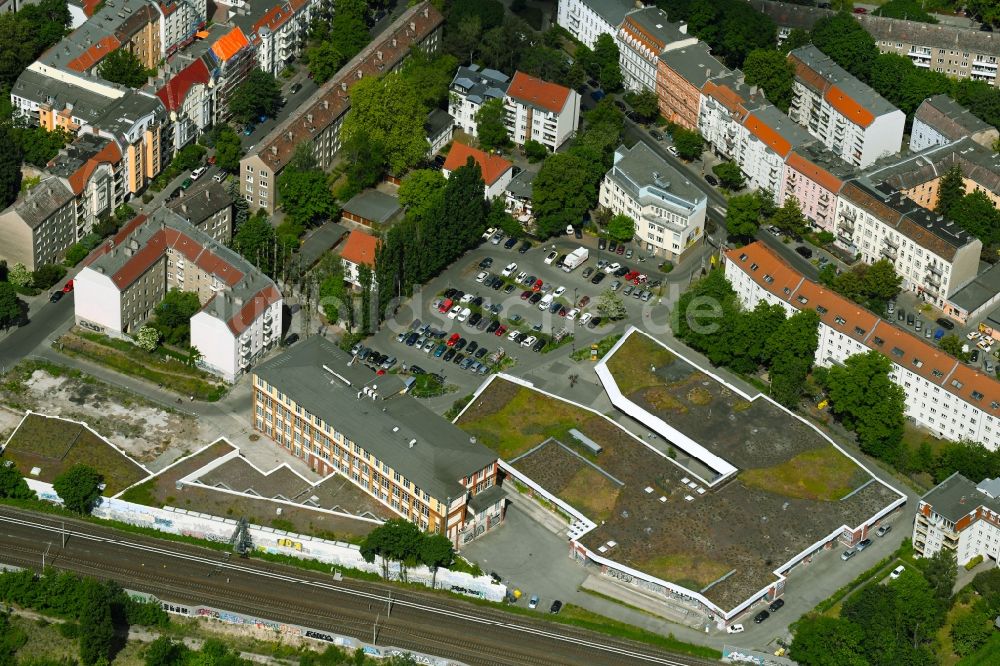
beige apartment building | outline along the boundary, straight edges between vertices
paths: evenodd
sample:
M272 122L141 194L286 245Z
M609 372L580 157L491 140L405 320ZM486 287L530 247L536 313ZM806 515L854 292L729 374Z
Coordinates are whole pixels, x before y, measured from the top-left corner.
M12 204L0 213L0 256L11 266L20 262L32 271L42 264L57 263L62 259L66 249L76 241L73 193L57 178L50 176L22 195Z

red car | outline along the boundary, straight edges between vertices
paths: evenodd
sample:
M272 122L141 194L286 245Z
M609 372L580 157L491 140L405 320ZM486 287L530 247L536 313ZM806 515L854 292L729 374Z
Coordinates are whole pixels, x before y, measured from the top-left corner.
M69 293L73 291L74 287L74 283L73 279L70 279L63 288L61 292L68 293Z
M540 291L543 285L543 281L540 279L536 281L532 287L532 291L536 292Z
M216 163L216 157L217 156L213 155L207 158L207 163L210 165L215 165Z
M497 336L503 336L507 331L508 330L506 326L502 325L496 329L495 334Z
M858 7L860 8L855 8L853 9L853 13L858 14L867 14L868 10L866 8L862 8Z
M577 305L578 308L582 308L586 306L591 301L590 297L585 295L586 296L581 297Z
M524 290L520 296L521 301L522 300L528 300L531 296L533 292L530 290Z
M635 279L639 276L639 272L637 271L630 271L630 272L626 274L624 278L626 282L627 281L630 282Z
M625 248L624 244L619 244L616 250L616 254L619 255L623 255L625 250Z
M453 304L453 300L449 298L445 298L441 303L438 308L439 312L443 313L447 313L451 308Z
M454 333L448 340L446 344L449 347L454 347L455 345L461 337L459 333Z

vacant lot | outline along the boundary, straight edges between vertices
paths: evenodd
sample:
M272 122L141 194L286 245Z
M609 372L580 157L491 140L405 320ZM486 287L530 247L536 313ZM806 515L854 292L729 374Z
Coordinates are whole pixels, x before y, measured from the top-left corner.
M73 422L54 417L29 414L11 437L4 451L4 457L14 461L23 475L50 483L59 475L76 464L85 464L95 469L102 475L106 488L103 495L110 496L148 476L147 472L104 440L83 426ZM32 474L33 469L39 470L37 474Z

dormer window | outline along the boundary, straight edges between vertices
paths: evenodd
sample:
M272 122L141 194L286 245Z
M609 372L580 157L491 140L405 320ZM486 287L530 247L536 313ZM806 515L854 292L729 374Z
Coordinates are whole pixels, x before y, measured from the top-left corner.
M828 309L823 306L819 305L816 308L817 313L821 315L826 315L824 314L828 313Z
M751 271L755 271L754 272L759 268L758 264L754 263L752 263L750 267Z
M884 344L884 340L878 336L874 336L872 340L873 344L877 346L881 346Z
M865 331L864 329L859 326L855 326L854 330L857 335L864 335Z
M918 358L914 357L912 360L913 365L918 368L922 368L923 362Z
M984 396L985 395L978 391L973 391L971 395L973 399L973 400L980 401L982 400Z
M798 295L797 299L799 303L804 305L808 303L808 298L804 297L806 296Z
M741 262L745 262L747 260L748 256L746 253L741 253L739 256L739 258Z
M952 380L951 384L954 388L958 389L962 389L964 385L959 380L955 379L956 380Z
M838 325L842 325L846 324L846 320L842 317L838 315L838 316L835 317L835 321Z
M898 357L902 357L904 354L903 350L897 347L894 347L891 352L894 356Z
M772 276L765 274L764 278L763 278L766 283L771 284L772 284L774 280Z

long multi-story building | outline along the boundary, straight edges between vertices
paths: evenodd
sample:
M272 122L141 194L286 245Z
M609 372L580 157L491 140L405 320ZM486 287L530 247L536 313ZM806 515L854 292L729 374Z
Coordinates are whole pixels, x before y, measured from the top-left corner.
M59 263L68 247L76 242L74 200L73 194L59 178L48 177L21 195L6 209L0 212L0 256L11 266L20 263L33 271L40 265Z
M454 119L455 124L464 132L475 138L478 134L478 124L476 117L483 104L491 100L497 99L502 101L510 83L509 77L498 71L487 68L481 68L475 64L459 67L449 88L449 105L448 112Z
M668 22L666 13L658 7L648 7L633 12L626 16L616 34L616 39L620 53L620 66L624 85L628 90L639 91L647 90L655 92L657 88L657 71L660 56L667 51L694 45L699 41L695 37L687 35L687 25Z
M321 475L336 473L424 531L443 534L460 546L501 523L505 498L498 485L498 455L405 393L406 386L397 374L376 374L327 339L316 335L254 369L252 427L291 455L302 459Z
M190 345L200 352L199 366L231 382L249 370L252 365L279 342L282 330L282 296L274 283L247 261L167 208L160 208L149 217L138 215L116 235L88 257L87 264L75 278L75 317L77 325L115 337L133 336L151 316L168 291L174 289L197 294L202 307L190 320Z
M995 561L1000 560L1000 478L988 479L976 483L956 472L920 498L913 527L912 538L915 553L921 557L931 557L943 550L953 552L959 567L978 557Z
M842 160L818 143L799 147L788 154L785 161L785 173L779 197L780 202L793 196L797 201L803 214L814 228L823 231L834 232L838 195L844 183L857 175L856 169Z
M524 145L525 141L534 140L554 152L574 135L579 124L581 99L579 93L572 89L534 77L519 71L514 76L504 96L504 105L506 113L505 123L510 140L517 145Z
M302 52L307 41L310 23L316 15L322 0L289 0L278 4L258 3L244 3L235 8L232 23L239 27L250 42L254 45L258 68L277 77Z
M839 194L836 218L836 242L850 251L858 254L864 262L871 264L881 259L888 259L902 278L902 288L913 292L928 302L940 308L944 307L948 297L977 276L982 243L953 222L920 206L886 184L875 185L863 177L846 183Z
M864 168L879 158L900 152L905 121L905 114L838 65L814 46L810 44L791 51L787 57L794 67L793 97L788 116L807 129L833 152L849 163Z
M761 301L782 305L789 314L807 308L815 310L820 317L819 342L814 362L823 367L841 363L851 355L876 351L886 356L893 363L889 378L904 389L905 395L905 413L913 422L947 439L977 441L992 450L1000 449L1000 381L976 370L937 349L933 344L882 319L842 296L805 278L759 241L747 246L726 251L725 274L745 308L753 308Z
M600 205L616 214L625 214L635 221L635 236L640 245L648 254L675 260L679 259L703 237L707 197L699 188L656 153L644 141L639 141L630 149L623 145L616 150L613 165L602 180L599 198Z
M656 88L660 113L669 121L676 123L690 130L698 130L698 119L702 96L702 89L710 79L728 74L730 70L721 62L712 56L708 45L699 41L692 45L667 51L660 56L657 69Z
M343 119L350 107L349 88L364 76L378 76L394 71L402 65L411 48L418 46L432 54L439 46L443 16L427 1L407 9L383 34L378 41L368 45L286 119L279 124L241 160L240 177L241 193L253 210L261 208L272 214L277 206L277 177L291 159L298 144L310 145L318 165L325 169L330 167L340 147L340 129Z
M924 100L914 114L909 147L911 151L918 152L934 146L948 144L967 137L990 151L1000 137L1000 132L994 127L983 121L948 96L940 94Z
M574 37L592 49L601 34L607 34L612 37L616 35L619 27L630 12L642 7L642 3L634 0L559 0L557 12L557 24L569 31Z

